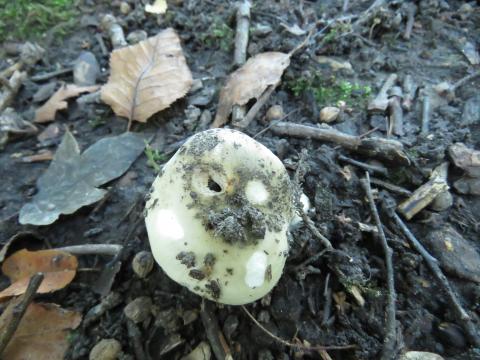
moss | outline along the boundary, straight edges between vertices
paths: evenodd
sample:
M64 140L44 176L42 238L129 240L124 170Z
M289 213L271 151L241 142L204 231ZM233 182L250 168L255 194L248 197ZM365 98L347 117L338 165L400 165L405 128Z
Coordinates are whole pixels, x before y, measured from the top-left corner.
M161 167L160 165L166 161L166 156L159 151L155 149L154 149L147 143L144 151L147 158L147 165L155 170L157 173L161 171Z
M0 42L8 40L34 40L40 37L47 31L52 30L57 35L63 36L68 27L74 24L76 11L72 0L41 0L37 1L31 0L0 0L0 38Z
M324 79L319 72L315 72L312 76L307 77L303 76L288 83L288 86L295 96L299 96L307 92L311 92L319 106L333 106L337 105L339 101L344 101L348 106L357 107L361 107L366 104L372 91L370 86L354 83L344 80L339 80L333 77L329 79Z
M231 51L233 44L234 30L229 27L223 20L219 18L215 18L213 22L209 27L205 33L201 35L201 40L206 46L214 48L218 47L224 51Z

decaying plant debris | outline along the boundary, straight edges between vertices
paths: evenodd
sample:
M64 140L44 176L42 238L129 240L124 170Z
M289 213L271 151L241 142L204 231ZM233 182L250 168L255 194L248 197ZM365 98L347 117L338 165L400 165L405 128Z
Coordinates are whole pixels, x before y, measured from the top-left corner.
M478 240L480 201L480 97L477 92L480 85L480 3L456 0L432 1L339 0L311 2L277 1L231 3L220 1L81 2L73 4L75 27L56 23L43 38L24 40L10 38L4 43L0 60L0 228L2 272L0 294L5 301L0 318L0 355L7 359L19 359L32 352L49 359L191 359L435 359L480 359L480 246ZM170 280L153 262L144 225L145 196L162 166L190 136L214 126L240 130L269 148L283 162L294 185L297 216L290 229L290 247L285 270L277 286L266 297L242 307L223 306L201 299ZM57 29L65 29L63 38L53 36ZM215 282L208 284L213 292L219 289Z

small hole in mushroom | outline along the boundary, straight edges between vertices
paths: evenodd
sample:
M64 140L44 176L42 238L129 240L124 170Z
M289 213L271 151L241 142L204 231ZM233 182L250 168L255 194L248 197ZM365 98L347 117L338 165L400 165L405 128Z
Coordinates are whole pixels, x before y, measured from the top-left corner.
M221 186L210 177L209 176L207 185L210 190L214 192L221 192L222 190Z

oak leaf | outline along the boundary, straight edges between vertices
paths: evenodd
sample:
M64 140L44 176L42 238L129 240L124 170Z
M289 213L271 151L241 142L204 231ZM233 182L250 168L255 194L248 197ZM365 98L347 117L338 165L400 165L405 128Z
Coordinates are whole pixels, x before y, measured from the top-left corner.
M68 253L54 250L29 251L24 249L15 253L4 261L2 268L3 273L11 280L12 284L0 293L0 299L7 297L20 295L24 293L28 286L29 281L31 277L38 272L44 273L44 278L37 292L40 293L46 293L61 289L70 283L75 276L78 263L76 257Z
M279 82L284 71L290 62L290 55L279 52L266 52L257 55L249 59L245 64L230 75L220 93L219 103L215 119L211 127L214 128L224 125L228 120L234 105L243 105L247 104L249 100L260 97L269 86L277 84Z
M12 338L5 349L2 358L12 360L28 359L45 360L59 360L64 359L65 354L70 344L68 338L69 330L78 327L82 319L81 314L63 309L54 304L42 304L32 303L28 307L17 328ZM22 299L18 298L11 301L0 317L0 332L3 333L10 322L16 306Z
M179 37L173 29L168 28L156 35L134 45L121 48L113 51L110 58L111 73L107 83L101 89L101 100L110 105L116 114L127 118L130 126L132 119L144 123L152 115L168 107L176 100L184 96L190 88L192 83L192 76L182 51Z
M78 86L74 84L64 84L50 97L48 101L36 110L35 115L34 122L39 123L44 123L52 121L55 119L56 111L68 108L68 103L64 100L74 97L86 92L92 93L100 88L96 85L90 86Z

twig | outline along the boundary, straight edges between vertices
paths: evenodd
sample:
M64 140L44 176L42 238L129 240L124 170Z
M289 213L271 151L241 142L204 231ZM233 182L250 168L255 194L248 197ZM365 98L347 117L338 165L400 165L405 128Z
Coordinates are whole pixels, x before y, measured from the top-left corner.
M365 170L373 173L377 173L386 176L388 176L388 170L384 167L373 165L368 164L355 160L343 155L339 155L338 158L339 160L350 164L358 167Z
M382 180L371 177L371 183L376 184L374 185L380 186L392 192L402 195L407 196L411 196L412 192L406 189L396 185L387 182Z
M102 19L101 24L103 29L108 32L112 45L114 49L122 47L127 46L127 42L126 42L123 30L114 16L110 14L106 14Z
M437 259L430 255L423 245L421 244L394 210L396 204L386 204L385 208L386 208L388 214L410 242L413 247L421 254L430 269L444 291L447 295L447 298L455 313L457 318L459 319L471 343L478 347L480 346L480 337L476 329L476 325L472 321L471 317L463 308L459 300L450 285L448 280L439 267Z
M223 334L218 324L215 314L214 315L213 303L207 300L202 300L201 317L206 333L207 339L208 339L217 360L225 360L226 356L231 356L230 350L227 344Z
M15 71L8 81L8 87L5 88L3 92L0 93L0 114L4 110L11 104L27 76L27 72Z
M388 106L389 110L389 118L390 126L392 130L393 134L400 136L404 136L403 123L403 112L401 104L401 100L400 96L395 95L390 97Z
M123 247L122 245L112 244L85 244L79 245L69 246L57 248L55 250L67 252L74 255L103 255L116 256L120 252Z
M73 71L73 68L64 68L66 69L61 69L37 75L30 77L30 80L37 82L38 81L44 81L57 76L67 74Z
M456 82L452 85L451 89L453 92L457 90L457 89L475 78L480 76L480 70L478 70L473 73L464 77Z
M272 121L268 126L257 133L253 136L251 137L254 138L254 139L267 131L271 128L271 126L286 119L287 118L292 114L299 111L301 109L295 109L286 114L281 118L277 120Z
M15 332L18 326L28 307L32 301L40 285L44 278L43 273L38 273L33 275L29 282L28 286L22 299L19 303L14 306L11 319L7 326L0 334L0 355L2 354Z
M277 336L272 333L256 320L254 316L250 313L243 304L241 307L250 319L264 332L273 339L283 345L294 349L306 351L331 350L343 350L356 348L356 345L332 346L321 346L317 345L313 346L307 346L305 345L292 343L281 338Z
M414 80L413 80L412 76L408 74L405 77L402 84L404 96L403 98L402 105L405 110L410 111L412 108L413 104L413 100L415 96L418 86Z
M275 89L279 84L279 82L275 84L268 87L266 91L262 94L248 112L243 118L242 120L235 122L232 121L234 126L242 128L246 128L253 120L260 110L265 104L268 100Z
M236 18L236 34L235 38L234 61L233 60L234 66L242 66L246 61L247 49L249 37L250 11L251 3L247 0L245 0L238 4ZM246 106L234 105L232 109L232 122L235 126L246 127L246 126L237 125L245 121Z
M394 283L394 272L392 258L392 249L389 247L377 209L375 205L371 188L369 173L365 171L365 179L362 179L362 184L367 196L371 212L374 218L377 227L385 257L386 268L387 272L388 298L386 313L386 333L383 346L381 359L387 360L388 359L396 359L395 349L396 345L396 308L395 304L396 300L396 295Z
M142 335L139 329L135 323L131 320L130 319L126 319L127 323L128 334L133 344L133 348L135 353L135 358L138 360L146 360L148 359L142 345Z
M446 174L448 166L447 161L436 168L432 174L430 180L415 190L409 198L404 201L398 206L398 210L409 220L428 205L440 194L448 190L449 187L446 181Z
M384 112L387 108L389 103L388 96L388 92L390 88L395 85L397 78L397 74L391 74L385 81L382 87L375 98L369 102L368 107L368 111L379 112Z
M413 30L414 20L417 9L416 5L412 3L408 3L406 4L407 8L407 21L404 32L403 37L405 40L409 40L411 36L412 28Z
M319 127L310 126L299 124L284 122L278 122L271 125L271 130L278 135L286 135L295 137L306 138L322 141L331 142L350 150L366 154L370 156L406 165L410 164L410 160L403 150L403 145L396 140L379 138L375 137L369 138L362 138L344 133L324 124Z
M97 33L96 35L95 33L95 38L99 44L101 51L103 56L107 56L109 53L104 41L101 35L102 34Z
M327 273L325 280L324 292L323 293L325 300L323 310L322 320L321 325L324 326L328 325L330 319L332 300L332 291L330 285L329 287L330 273Z
M430 114L430 98L428 94L424 94L423 98L422 111L421 133L423 135L424 135L428 134L429 130Z
M236 17L236 34L235 39L234 62L234 66L240 66L244 64L246 60L246 56L249 36L250 12L251 3L247 0L243 0L238 6Z

